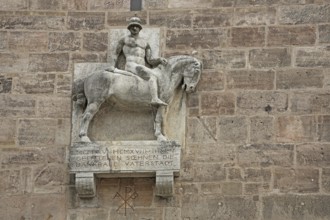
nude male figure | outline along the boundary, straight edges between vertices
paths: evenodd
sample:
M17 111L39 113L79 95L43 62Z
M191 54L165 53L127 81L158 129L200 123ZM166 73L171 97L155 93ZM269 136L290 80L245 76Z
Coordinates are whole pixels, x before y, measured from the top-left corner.
M125 70L139 76L144 79L148 81L150 92L152 97L151 104L154 105L168 105L158 98L158 89L157 78L154 74L152 69L146 67L146 62L154 67L160 65L160 64L165 65L167 64L167 60L164 58L152 58L151 48L149 44L146 40L139 36L139 33L142 28L141 21L138 17L132 17L129 22L128 27L127 27L131 34L120 39L116 48L114 60L114 65L117 60L120 53L123 52L126 58Z

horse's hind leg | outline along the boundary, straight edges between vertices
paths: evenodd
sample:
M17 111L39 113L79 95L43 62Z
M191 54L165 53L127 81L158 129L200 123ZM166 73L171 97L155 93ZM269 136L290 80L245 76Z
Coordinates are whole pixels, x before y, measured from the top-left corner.
M154 129L155 133L154 133L157 138L158 141L165 141L168 139L163 135L162 126L164 110L164 106L162 106L157 108L157 111L154 122Z
M82 118L80 129L79 136L83 142L90 142L90 140L87 135L88 130L90 122L98 111L101 105L104 101L105 100L99 100L88 104Z

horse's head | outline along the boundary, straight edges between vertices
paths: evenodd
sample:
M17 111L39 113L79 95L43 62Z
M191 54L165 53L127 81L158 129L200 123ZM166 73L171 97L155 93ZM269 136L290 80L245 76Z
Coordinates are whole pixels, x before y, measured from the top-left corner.
M188 93L194 92L196 89L197 84L200 78L200 77L202 70L202 62L195 58L190 56L178 56L173 60L175 64L173 70L174 74L175 72L182 75L183 79L182 89L186 91Z

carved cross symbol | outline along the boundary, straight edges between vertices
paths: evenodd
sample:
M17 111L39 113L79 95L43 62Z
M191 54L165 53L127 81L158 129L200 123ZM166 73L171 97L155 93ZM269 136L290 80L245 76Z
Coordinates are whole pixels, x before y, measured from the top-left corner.
M127 208L131 208L134 212L134 208L132 204L130 204L130 201L136 199L138 197L138 193L135 190L135 189L129 186L126 186L125 188L125 192L124 196L122 195L118 192L115 194L114 199L117 198L121 198L122 202L121 204L116 211L118 212L123 206L125 210L125 217L126 215Z

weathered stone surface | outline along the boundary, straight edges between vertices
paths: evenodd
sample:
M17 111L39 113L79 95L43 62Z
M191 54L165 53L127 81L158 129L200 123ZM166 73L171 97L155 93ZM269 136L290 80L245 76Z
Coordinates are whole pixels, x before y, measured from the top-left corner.
M149 19L150 25L154 25L163 27L165 26L169 28L191 28L192 26L192 15L191 11L187 10L185 11L151 11L149 15Z
M199 82L197 88L199 91L210 91L223 90L224 88L225 79L224 74L222 71L208 70L210 71L205 70L207 71L203 71L203 73Z
M30 54L29 65L29 70L35 72L64 72L68 70L69 64L69 54L67 53L59 53L55 54Z
M326 68L330 67L330 48L327 47L323 48L319 48L313 47L315 48L309 48L299 49L298 48L295 62L298 67L322 67Z
M70 32L52 32L50 33L49 34L49 41L48 45L49 51L53 52L58 51L75 51L80 50L81 44L81 37L80 33Z
M212 143L216 142L217 138L216 135L217 131L216 127L216 118L212 117L204 118L197 117L199 118L194 118L188 119L187 128L187 135L186 133L188 143Z
M5 11L16 10L23 10L28 8L28 1L26 0L14 0L8 1L2 0L1 2L0 0L1 4L1 10Z
M227 68L234 68L232 69L240 68L244 68L246 65L246 60L245 53L244 51L236 50L206 50L202 52L202 58L204 66L204 69L208 69Z
M279 89L295 89L314 88L322 88L323 86L323 82L324 78L323 71L318 69L291 69L289 70L280 70L276 72L276 88Z
M100 32L101 33L84 33L83 36L83 49L87 51L107 51L108 47L108 33L104 33Z
M292 166L293 162L293 150L294 146L289 144L254 144L252 145L243 145L238 148L238 164L242 167L266 167L274 165L277 166L281 166L285 167Z
M59 193L64 192L64 185L68 182L67 179L67 172L65 168L65 167L58 165L54 164L50 164L50 165L39 167L34 170L33 178L34 176L34 192L37 193Z
M228 30L219 28L220 29L206 29L184 30L167 30L166 45L168 49L175 49L179 50L196 49L200 48L207 49L219 49L227 45L228 37Z
M325 192L329 193L330 191L330 168L323 168L322 171L322 175L321 180L322 178L321 190L322 188Z
M231 24L231 16L234 11L232 10L234 9L209 9L205 10L199 10L195 11L192 21L193 21L193 28L213 28L232 25Z
M250 118L250 139L251 143L269 143L273 141L274 141L275 134L274 129L274 117L268 116L255 116Z
M329 131L330 133L330 117L329 115L325 115L323 116L318 116L317 121L317 140L323 142L329 142L330 140Z
M65 27L65 18L66 14L63 12L30 12L26 11L16 12L15 13L2 11L0 14L0 28L7 29L12 29L45 30L63 30Z
M229 7L234 6L235 2L231 0L214 0L212 6L215 7Z
M31 219L31 205L30 196L26 195L9 195L7 196L2 196L2 198L0 201L0 214L3 220L4 219Z
M242 193L242 183L240 182L223 182L222 185L222 195L241 195Z
M202 184L201 185L201 193L203 193L205 195L220 194L221 192L222 187L222 183L204 183Z
M231 46L236 47L261 47L265 45L266 32L264 27L237 27L233 27L231 30Z
M71 92L72 86L72 78L71 74L57 74L56 77L56 83L55 88L56 93L60 94L71 95L72 91Z
M287 48L272 48L268 49L252 49L249 53L249 62L252 67L259 68L268 68L283 67L287 67L291 65L291 51Z
M30 116L34 116L36 112L36 101L32 97L13 95L3 95L1 96L0 97L0 116L5 117L9 117L14 116L19 117Z
M8 149L4 149L1 151L2 159L1 163L2 167L10 167L27 166L38 164L45 162L45 158L40 149L24 149L12 148L14 149L6 148Z
M234 114L235 110L235 95L232 93L226 93L221 92L214 93L216 92L208 93L202 93L201 96L201 114L204 115L211 115L215 116L222 115L230 115Z
M312 141L316 140L316 121L314 117L310 116L281 116L277 118L276 125L276 129L277 141L282 142L295 142Z
M267 91L263 92L255 91L257 92L251 91L238 92L237 103L237 112L241 114L274 114L283 113L287 111L288 107L288 94L281 92L273 92Z
M3 31L0 31L0 50L4 50L8 49L8 36L7 32Z
M249 70L236 70L234 71L229 71L227 75L227 88L230 89L240 89L259 90L270 90L274 88L274 85L275 75L274 71Z
M276 4L280 2L280 0L237 0L235 4L237 6L253 6L262 5L266 5L268 6Z
M283 6L279 7L279 23L284 24L298 24L319 23L326 23L330 21L330 7L329 3L324 5L319 5L289 6Z
M68 22L67 20L68 29L73 30L100 30L104 29L105 25L105 13L99 12L69 12L68 15Z
M28 66L29 60L28 55L24 54L6 53L0 53L0 72L26 72L28 68Z
M61 0L29 0L29 8L33 10L60 10L61 8Z
M249 197L224 197L217 195L209 195L205 196L197 195L188 195L184 197L182 203L183 205L181 210L182 214L182 219L210 219L237 220L255 220L257 217L257 206L256 202ZM191 204L195 204L193 209L191 208Z
M62 8L65 9L66 9L70 11L75 10L82 11L86 11L88 7L88 0L67 0L67 4Z
M27 145L38 146L51 145L55 144L55 137L57 126L58 121L54 119L22 119L24 120L19 120L18 137L18 144L21 146L29 146Z
M311 166L326 167L330 166L330 145L326 144L300 144L302 145L297 145L297 162L299 165L306 166Z
M0 173L0 193L14 193L12 194L17 193L20 191L20 171L18 170L1 170Z
M126 214L126 218L129 219L135 219L133 218L140 219L162 219L163 214L163 210L162 209L152 208L150 207L146 208L142 207L138 207L133 210L127 210ZM121 219L123 216L125 212L125 211L123 208L117 211L118 208L117 207L110 210L110 214L111 218L116 219ZM96 218L91 218L93 219L89 219L87 220L92 220ZM108 213L108 208L107 211Z
M0 146L13 145L15 145L16 124L16 120L15 119L5 118L1 118L0 121Z
M0 93L10 93L12 90L12 79L11 77L7 77L0 75Z
M47 194L49 195L44 195L32 196L31 199L32 215L32 219L45 219L49 218L58 219L65 219L66 217L66 199L65 195Z
M45 118L70 118L71 114L71 98L63 98L51 97L50 95L50 97L39 99L38 104L38 115Z
M330 113L330 93L326 92L314 92L310 91L308 92L296 92L292 95L290 100L291 104L291 112L293 112L297 114L326 114Z
M118 10L129 11L130 9L130 1L128 0L95 0L88 3L91 10L99 11L112 10Z
M299 196L301 195L273 195L271 196L267 196L263 198L263 219L272 220L306 220L310 219L317 220L327 220L330 216L330 210L328 204L330 201L330 197L327 195Z
M167 8L168 2L167 0L145 0L144 3L144 4L143 8L146 9L162 9Z
M176 207L167 207L166 209L165 207L164 214L164 218L162 219L167 220L181 220L181 209Z
M94 53L73 53L71 56L71 61L75 63L79 63L94 62L102 62L101 58L98 54Z
M183 8L187 6L188 4L191 7L196 8L194 7L201 8L199 7L206 8L211 8L212 6L212 1L210 0L184 0L180 1L172 0L168 0L168 7L171 8Z
M244 181L249 182L270 182L271 180L271 171L270 169L266 169L260 168L262 169L246 168L248 169L244 169Z
M235 8L235 14L233 20L233 25L238 26L262 25L271 25L275 23L276 9L271 7L244 7L242 8Z
M193 168L193 181L199 182L218 181L225 180L226 176L226 171L222 164L216 163L194 163Z
M274 174L274 189L279 189L281 193L282 192L289 193L287 192L305 193L318 192L319 190L319 170L317 169L304 168L290 169L285 169L281 168L283 169L275 169Z
M115 26L121 26L124 28L126 28L129 19L134 16L138 16L141 20L142 25L145 25L147 22L147 15L148 17L147 11L133 11L131 12L114 12L108 13L107 18L107 22L108 26L112 27Z
M245 184L244 185L244 194L249 195L258 195L270 192L270 183L247 183Z
M55 78L55 74L22 74L24 75L19 75L19 77L15 77L14 79L15 83L14 85L13 92L23 94L53 94L54 90Z
M218 139L225 143L245 143L247 140L247 121L246 117L242 116L231 116L229 117L221 117L219 120L219 124Z
M267 41L269 46L275 46L294 45L314 45L316 41L316 30L314 27L308 26L291 27L283 26L285 27L278 26L280 27L269 27L268 37L268 41Z
M322 43L330 43L330 25L326 24L327 25L319 25L319 42Z
M242 181L243 179L242 172L240 168L233 168L229 167L231 168L227 168L227 176L228 180L235 181Z

